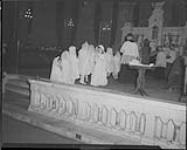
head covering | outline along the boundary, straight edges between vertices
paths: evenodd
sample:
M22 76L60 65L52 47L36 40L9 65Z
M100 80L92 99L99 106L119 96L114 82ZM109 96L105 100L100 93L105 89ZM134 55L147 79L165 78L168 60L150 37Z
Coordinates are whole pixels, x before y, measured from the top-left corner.
M72 55L76 55L76 47L74 46L70 46L69 49L69 54Z
M128 33L125 38L125 41L129 41L134 42L134 37L132 33Z
M88 49L89 45L87 41L86 41L82 44L82 48Z
M143 42L144 42L144 46L149 46L150 43L148 39L146 37Z
M104 46L102 45L98 45L97 49L98 48L102 48L100 49L104 50Z
M111 55L113 55L113 51L112 48L108 47L107 49L107 53Z
M67 50L66 50L63 52L62 52L61 56L62 62L65 58L66 60L69 59L69 54Z
M76 47L75 46L71 46L70 45L69 50L76 50Z
M92 51L93 50L95 49L94 45L90 44L89 47Z
M102 45L98 45L96 48L96 50L100 53L104 53L105 51L104 50L104 46Z

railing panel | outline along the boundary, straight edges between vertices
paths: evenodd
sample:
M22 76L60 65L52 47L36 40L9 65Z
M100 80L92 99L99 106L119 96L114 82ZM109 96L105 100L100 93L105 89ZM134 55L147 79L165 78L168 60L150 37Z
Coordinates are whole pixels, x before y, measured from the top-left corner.
M91 127L97 130L108 133L121 136L122 137L130 136L133 139L138 139L143 144L159 145L165 148L172 148L170 147L179 148L185 148L185 143L186 135L184 134L186 130L186 109L185 105L177 103L165 102L153 99L148 99L119 93L115 93L111 91L101 89L100 91L94 88L87 88L80 86L73 86L40 81L30 80L31 88L31 100L29 108L30 111L34 111L42 114L56 117L59 119L70 121L77 124L84 123L85 127Z

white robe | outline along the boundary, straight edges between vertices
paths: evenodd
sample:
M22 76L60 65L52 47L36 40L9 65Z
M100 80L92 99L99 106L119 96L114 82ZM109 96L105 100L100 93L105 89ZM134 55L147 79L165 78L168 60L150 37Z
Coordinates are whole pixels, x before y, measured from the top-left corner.
M106 66L106 70L108 75L110 75L113 71L113 53L111 48L108 48L107 51L106 55L105 53Z
M82 76L88 75L89 60L89 56L88 45L84 44L86 45L83 45L81 49L80 49L78 54L79 54L78 58L79 62L78 66L79 68L79 74Z
M76 55L76 49L71 49L69 50L70 60L70 64L71 68L70 66L71 71L72 83L74 83L76 79L79 79L79 75L78 64L78 59Z
M94 70L96 62L96 51L93 45L90 45L89 50L89 60L87 70L87 74L92 74Z
M72 76L70 75L72 75L71 71L70 58L68 57L70 57L68 52L66 51L62 53L61 57L62 61L61 60L62 72L62 77L61 82L65 83L72 84Z
M116 54L113 59L113 70L112 74L114 79L118 79L118 74L120 70L121 65L120 61L121 63L121 58L120 53L116 53Z
M59 82L62 78L62 71L61 64L58 59L59 59L59 56L58 56L54 58L51 70L50 79L51 81L55 81Z
M106 64L105 58L105 54L98 54L98 57L96 61L96 65L93 73L91 77L91 85L96 86L106 86L108 82L107 77L106 66L105 62Z

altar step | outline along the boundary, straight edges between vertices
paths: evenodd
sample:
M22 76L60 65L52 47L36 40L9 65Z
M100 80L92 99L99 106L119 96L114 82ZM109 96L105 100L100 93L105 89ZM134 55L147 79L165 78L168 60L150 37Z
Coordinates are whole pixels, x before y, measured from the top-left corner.
M121 137L114 135L98 131L96 129L83 127L83 125L71 124L73 123L64 120L60 120L50 117L45 116L34 112L31 112L27 111L27 110L29 103L29 97L25 95L17 94L13 92L8 91L5 96L4 102L3 105L3 113L15 119L29 124L48 131L53 133L73 139L83 143L92 144L125 144L136 145L141 143L137 143L139 142L128 138Z
M9 91L14 92L20 94L29 96L30 92L30 88L29 90L30 86L28 80L31 79L41 79L38 77L29 76L21 75L13 74L9 74L6 76L5 87L4 87L6 92L6 90Z

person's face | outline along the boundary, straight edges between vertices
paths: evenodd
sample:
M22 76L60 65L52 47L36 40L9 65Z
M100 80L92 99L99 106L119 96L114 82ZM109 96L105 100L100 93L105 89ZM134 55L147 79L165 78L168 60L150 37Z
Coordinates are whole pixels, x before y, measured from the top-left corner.
M127 36L127 40L132 40L132 36Z

